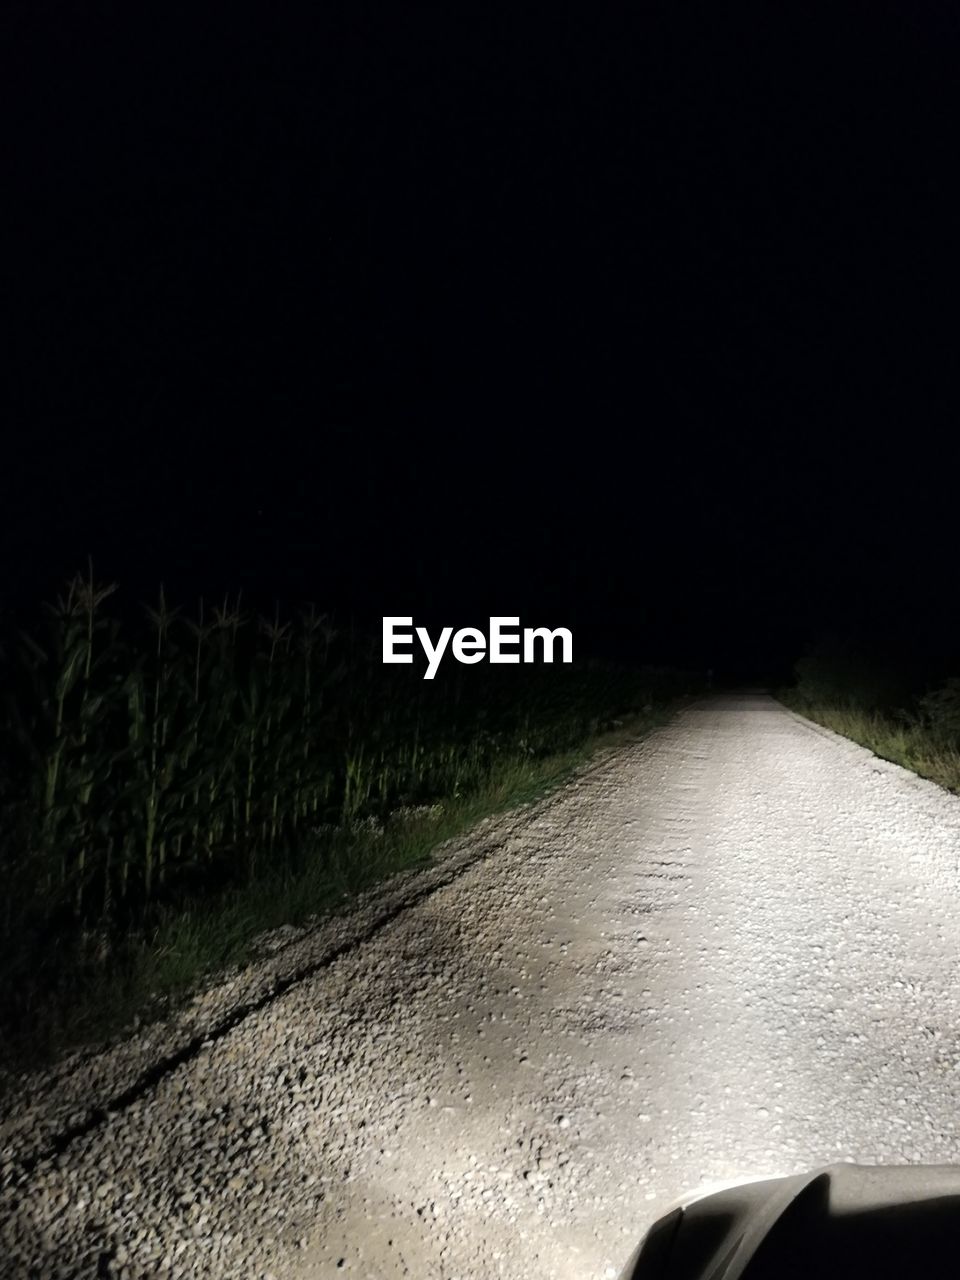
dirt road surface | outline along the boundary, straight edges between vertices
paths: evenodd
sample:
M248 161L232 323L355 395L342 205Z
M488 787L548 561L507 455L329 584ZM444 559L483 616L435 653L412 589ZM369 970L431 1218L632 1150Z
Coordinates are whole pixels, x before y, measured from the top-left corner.
M739 1175L781 1174L834 1160L960 1162L960 981L960 803L943 791L798 718L761 693L713 698L687 709L670 725L589 767L562 791L527 810L490 820L447 850L440 866L371 897L351 919L288 939L275 958L208 993L176 1025L23 1085L0 1127L0 1273L11 1276L240 1277L315 1280L336 1276L594 1280L615 1275L646 1226L682 1192Z

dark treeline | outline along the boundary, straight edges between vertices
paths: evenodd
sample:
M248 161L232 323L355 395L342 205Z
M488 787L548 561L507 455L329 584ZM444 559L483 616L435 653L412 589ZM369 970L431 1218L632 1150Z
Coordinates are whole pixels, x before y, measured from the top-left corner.
M869 711L926 718L932 728L937 720L937 708L949 701L951 689L956 687L960 663L931 646L911 645L908 639L848 628L843 630L824 631L806 645L793 666L795 693L811 703L834 703Z

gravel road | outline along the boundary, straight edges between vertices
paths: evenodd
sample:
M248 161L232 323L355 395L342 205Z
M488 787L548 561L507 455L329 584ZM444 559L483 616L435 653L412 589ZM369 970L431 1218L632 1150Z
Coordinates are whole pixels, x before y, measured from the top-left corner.
M834 1160L960 1162L956 1075L960 1064L960 803L935 787L800 719L760 694L718 697L687 709L670 725L587 768L560 793L521 812L491 820L447 848L438 866L373 893L348 919L278 937L273 954L199 998L177 1022L19 1084L0 1123L0 1271L4 1276L249 1277L314 1280L336 1275L587 1280L616 1274L644 1227L684 1190L740 1174L779 1174Z

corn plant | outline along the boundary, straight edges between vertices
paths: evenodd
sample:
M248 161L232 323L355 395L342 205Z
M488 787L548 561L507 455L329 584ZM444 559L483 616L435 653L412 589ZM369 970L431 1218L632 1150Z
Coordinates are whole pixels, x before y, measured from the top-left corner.
M52 901L62 901L70 893L76 915L83 915L85 889L94 871L97 833L103 830L103 816L96 809L115 763L105 729L115 688L110 671L116 652L116 627L99 616L100 607L117 587L95 585L91 567L87 578L77 574L52 606L47 607L47 637L41 642L22 632L22 670L30 689L15 710L15 737L33 766L27 779L37 815L30 838L42 866L42 892Z
M352 627L345 632L312 605L284 619L278 606L268 618L242 609L240 595L212 607L202 597L192 618L170 604L163 589L142 613L112 617L116 584L98 585L89 565L46 610L40 630L22 629L16 647L5 646L4 714L0 723L0 868L5 905L0 928L12 938L20 919L33 919L38 936L65 921L80 931L145 931L164 911L190 910L224 884L257 883L261 877L296 872L327 856L316 831L380 829L396 811L469 795L500 769L574 745L613 717L664 695L672 676L587 667L575 673L459 670L428 684L414 671L382 667L374 640Z

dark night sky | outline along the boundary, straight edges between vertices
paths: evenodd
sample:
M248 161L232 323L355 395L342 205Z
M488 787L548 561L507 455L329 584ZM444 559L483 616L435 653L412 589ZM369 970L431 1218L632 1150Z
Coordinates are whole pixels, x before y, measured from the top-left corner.
M219 13L31 3L8 6L5 302L13 329L4 362L7 438L2 480L3 592L11 608L33 600L92 551L103 573L144 594L162 577L178 596L239 586L262 598L305 598L363 614L414 613L438 622L477 621L493 610L570 625L623 654L769 668L822 626L855 626L957 658L956 436L958 21L945 3L382 5L343 0L303 8L236 5Z

